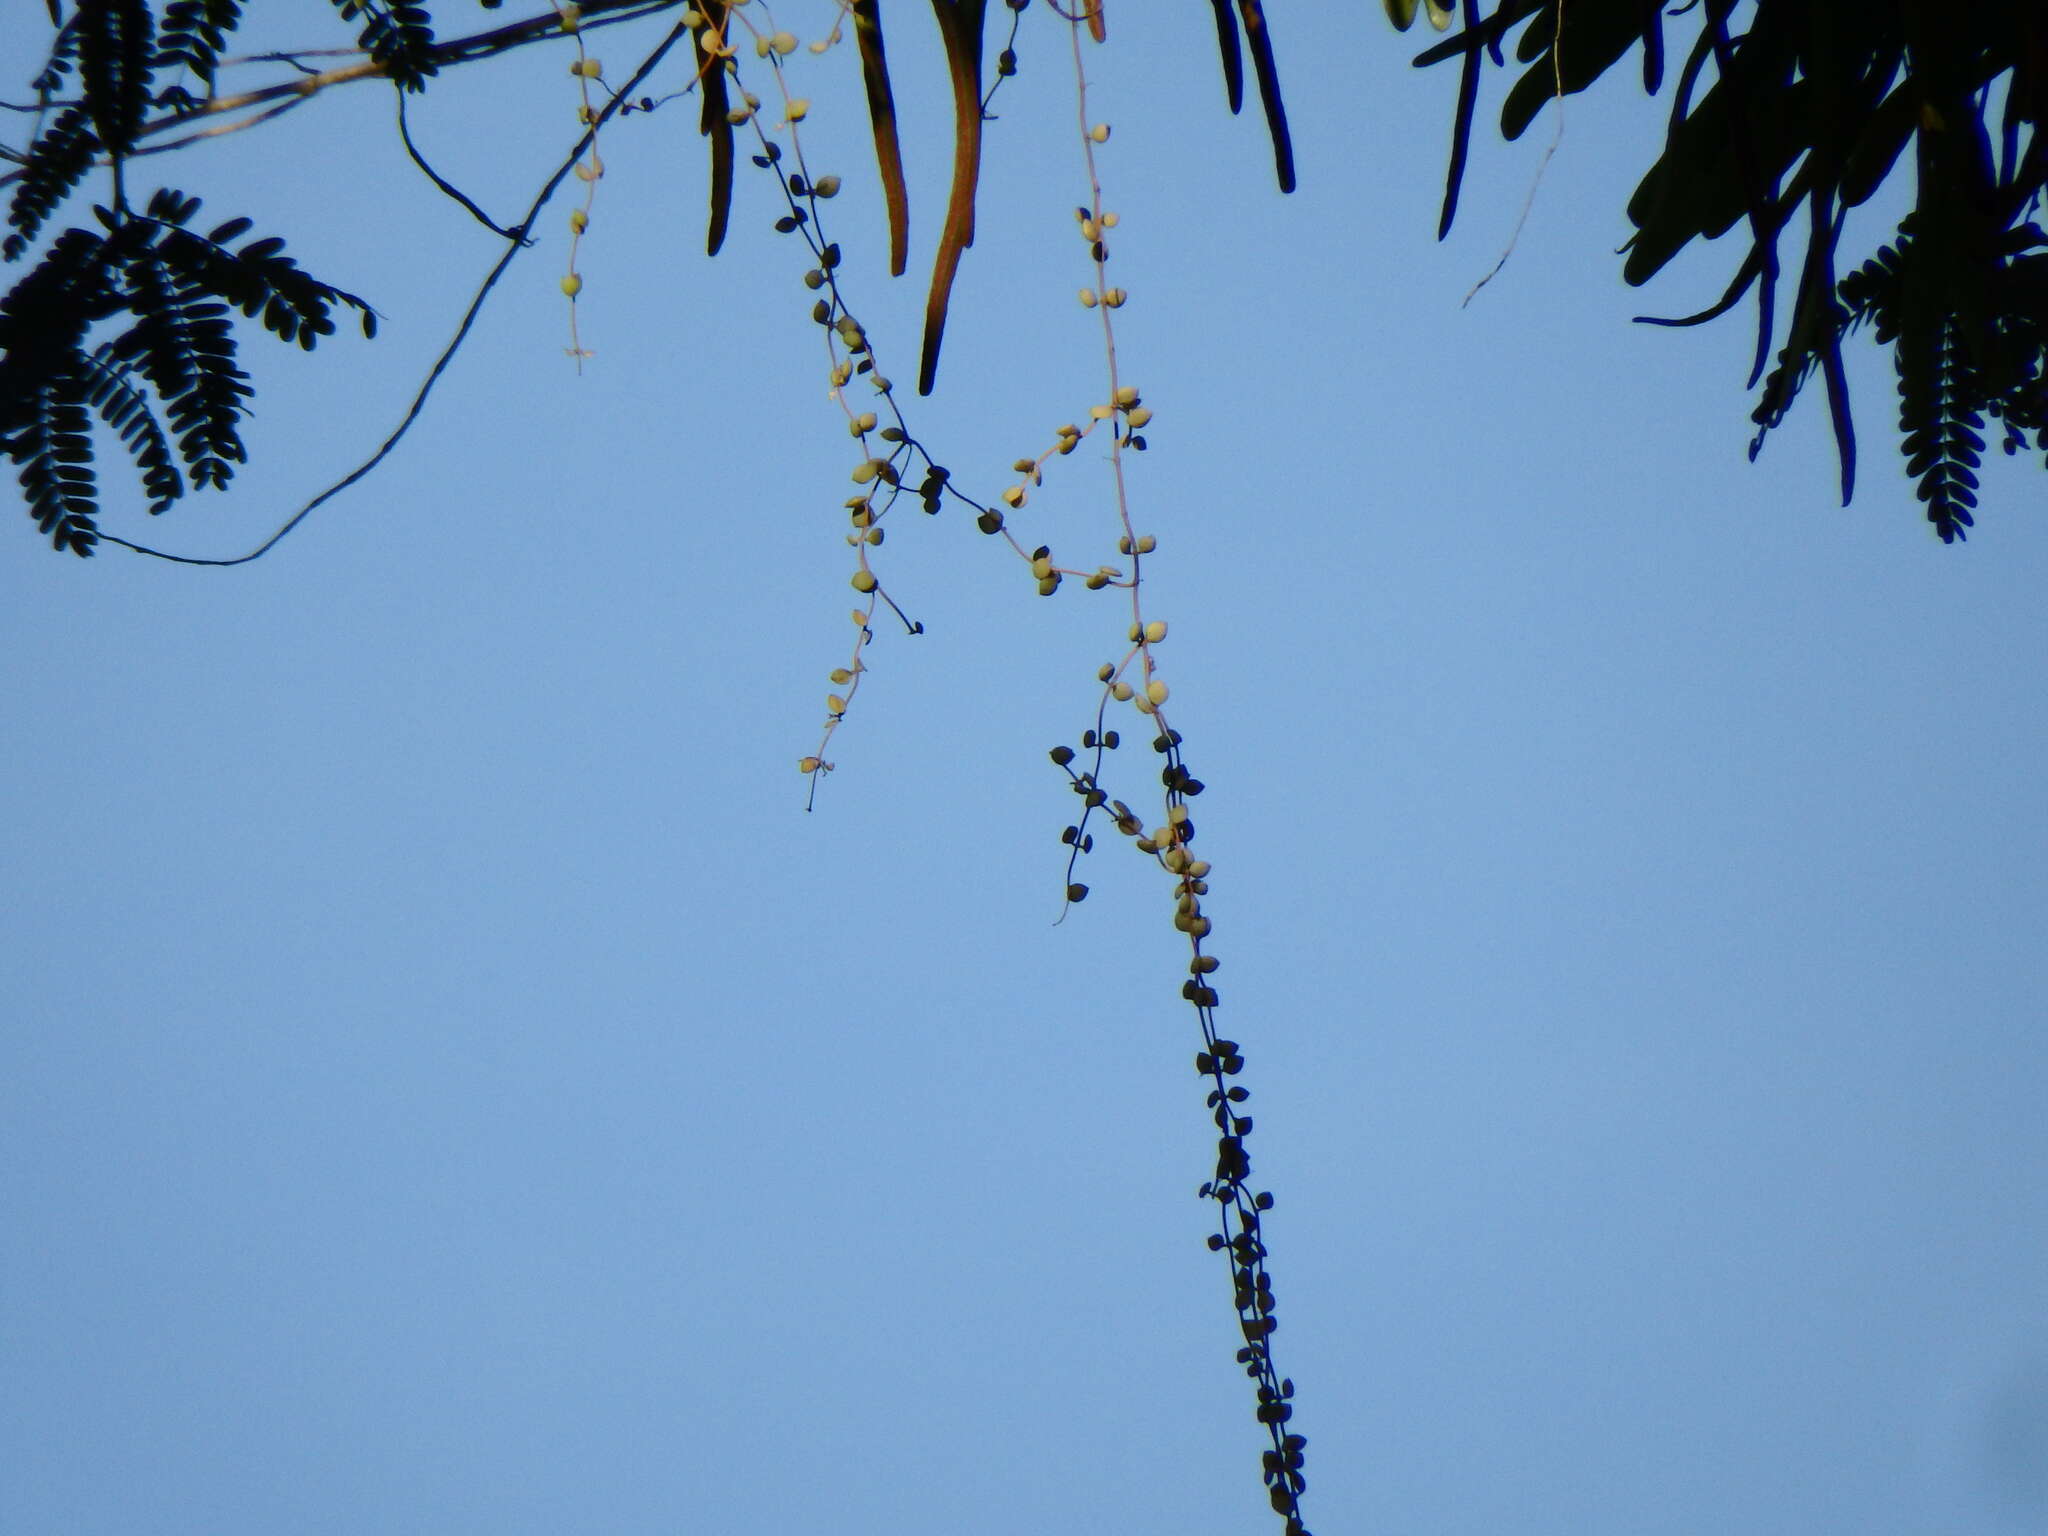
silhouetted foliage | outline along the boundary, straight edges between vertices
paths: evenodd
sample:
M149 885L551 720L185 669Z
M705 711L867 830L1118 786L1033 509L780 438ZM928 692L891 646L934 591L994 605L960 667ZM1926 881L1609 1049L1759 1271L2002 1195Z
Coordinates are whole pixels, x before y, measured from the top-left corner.
M230 310L255 318L279 338L309 349L336 328L330 312L337 303L359 310L366 335L374 333L374 315L362 301L303 273L274 237L228 249L251 225L237 218L202 236L185 228L200 203L168 189L155 192L143 214L96 208L100 230L68 229L0 303L0 447L16 463L31 515L56 548L87 556L97 541L91 414L106 422L132 458L156 514L193 489L224 487L246 455L239 428L252 392L237 362ZM88 335L98 323L125 319L128 324L93 346Z
M1674 8L1645 0L1463 0L1464 28L1417 57L1420 65L1459 59L1462 71L1440 234L1454 219L1485 61L1506 68L1504 43L1519 28L1516 58L1528 66L1509 89L1499 118L1505 138L1519 138L1549 99L1583 90L1639 46L1644 90L1655 95L1678 59L1673 105L1662 151L1630 199L1625 279L1642 285L1696 238L1715 239L1746 223L1747 248L1719 302L1694 315L1648 323L1691 326L1720 316L1754 292L1758 331L1749 385L1761 384L1752 459L1816 371L1824 378L1845 503L1853 496L1857 447L1841 350L1845 335L1882 305L1877 338L1892 345L1901 396L1902 451L1939 537L1954 542L1971 524L1983 414L2002 419L2005 451L2048 451L2043 392L2048 365L2048 239L2034 222L2048 170L2039 131L2048 103L2048 11L2030 0L2003 0L1941 11L1922 0L1704 0ZM1838 282L1839 249L1850 214L1887 182L1910 145L1917 201L1894 240ZM1781 261L1781 238L1805 239L1795 273ZM1414 0L1386 0L1397 25L1413 21ZM1781 285L1789 286L1789 312L1780 331L1775 318Z
M426 7L401 0L330 0L342 19L359 22L358 44L387 77L404 90L424 91L427 79L438 71L432 20Z

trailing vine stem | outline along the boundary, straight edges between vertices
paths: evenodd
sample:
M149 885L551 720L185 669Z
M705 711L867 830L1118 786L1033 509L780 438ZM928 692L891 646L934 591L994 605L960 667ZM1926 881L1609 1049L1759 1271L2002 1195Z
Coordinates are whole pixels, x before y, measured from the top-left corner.
M1130 557L1131 649L1117 668L1105 668L1094 728L1082 737L1094 760L1086 774L1074 774L1071 749L1061 747L1052 754L1084 801L1083 815L1069 831L1068 895L1086 895L1072 873L1090 843L1085 823L1107 800L1099 782L1106 753L1117 745L1106 719L1111 702L1128 702L1157 723L1153 747L1162 757L1165 820L1147 834L1122 802L1115 802L1114 825L1171 877L1174 894L1174 925L1188 940L1191 960L1179 995L1195 1009L1203 1044L1194 1067L1211 1085L1205 1101L1218 1136L1214 1174L1200 1185L1197 1196L1216 1203L1219 1230L1209 1235L1208 1247L1227 1256L1242 1343L1235 1357L1255 1385L1256 1417L1269 1436L1261 1470L1271 1506L1284 1520L1286 1536L1309 1536L1301 1513L1306 1437L1292 1429L1294 1382L1278 1373L1270 1342L1278 1324L1261 1218L1275 1203L1270 1192L1253 1190L1246 1141L1254 1121L1241 1111L1250 1091L1233 1080L1245 1065L1239 1044L1218 1033L1217 957L1203 948L1213 923L1203 909L1211 865L1190 853L1196 830L1188 802L1205 788L1188 770L1182 752L1183 736L1166 719L1167 686L1155 674L1154 648L1168 635L1164 620L1147 620L1143 603L1143 557L1155 547L1152 537L1137 534L1130 511L1125 449L1143 450L1146 440L1138 432L1151 418L1135 390L1121 382L1113 316L1128 296L1108 282L1106 236L1116 219L1105 207L1096 150L1110 138L1108 123L1091 123L1080 35L1084 22L1099 39L1101 0L1085 0L1078 14L1067 14L1076 80L1076 106L1090 195L1089 214L1081 221L1094 267L1095 288L1081 299L1100 316L1110 397L1125 427L1112 435L1110 459L1120 531L1119 549ZM1141 663L1141 687L1122 681L1133 658Z
M775 228L802 237L814 263L804 275L825 347L832 394L863 457L852 470L857 492L845 501L858 563L851 582L867 601L851 613L857 633L849 663L832 670L827 719L817 748L799 760L814 804L819 782L834 767L825 754L861 686L876 613L886 603L911 633L923 633L888 593L870 559L884 540L885 521L921 470L920 501L928 514L954 499L973 511L982 533L1002 538L1031 568L1041 594L1051 596L1070 575L1092 588L1123 587L1130 596L1129 650L1099 671L1094 724L1080 739L1090 765L1077 770L1075 749L1061 745L1050 754L1083 802L1082 814L1061 835L1069 849L1064 890L1068 909L1089 891L1075 878L1079 857L1094 846L1088 823L1098 809L1172 880L1175 926L1189 941L1189 962L1179 996L1194 1008L1202 1042L1194 1063L1209 1085L1205 1103L1217 1134L1215 1163L1197 1193L1218 1208L1208 1247L1227 1257L1239 1338L1236 1360L1254 1384L1256 1417L1268 1437L1260 1462L1270 1505L1284 1520L1285 1536L1310 1536L1302 1515L1306 1437L1293 1428L1295 1384L1277 1368L1272 1346L1278 1318L1263 1226L1274 1196L1253 1186L1241 1046L1219 1031L1218 957L1206 947L1214 924L1203 908L1212 866L1192 853L1195 829L1190 803L1205 787L1186 766L1182 735L1166 718L1167 689L1154 651L1169 633L1163 620L1147 619L1143 601L1143 561L1157 540L1138 532L1132 515L1127 453L1144 451L1151 411L1122 377L1113 316L1129 295L1108 281L1109 235L1119 221L1105 203L1096 150L1111 138L1107 123L1091 122L1080 33L1096 13L1059 11L1069 26L1088 202L1075 212L1095 280L1079 297L1101 320L1108 400L1089 409L1086 425L1064 424L1049 447L1012 465L1022 479L987 501L965 492L914 433L847 295L842 251L826 232L824 203L838 192L837 177L813 173L801 141L809 102L789 92L782 64L786 34L756 31L757 53L773 66L790 147L788 157L762 124L757 97L740 96L760 147L753 164L774 174L784 207ZM1109 423L1109 459L1123 568L1106 564L1090 570L1055 565L1047 546L1028 550L1011 526L1050 466ZM1132 808L1100 787L1108 753L1121 744L1108 712L1126 704L1150 718L1161 768L1163 822L1148 831ZM846 393L855 379L867 380L878 406L865 410Z

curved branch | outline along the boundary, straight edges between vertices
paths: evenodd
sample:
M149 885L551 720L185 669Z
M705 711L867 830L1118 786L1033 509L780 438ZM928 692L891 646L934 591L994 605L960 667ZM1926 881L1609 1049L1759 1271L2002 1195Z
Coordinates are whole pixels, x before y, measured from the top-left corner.
M431 368L402 419L373 454L351 472L313 497L253 551L232 558L201 558L170 553L103 532L99 538L149 557L190 565L224 567L245 564L262 557L298 527L318 507L363 479L383 462L416 422L433 390L467 338L488 297L524 245L511 242L492 267L468 307L454 335ZM611 102L599 112L537 194L519 228L530 228L563 180L567 178L596 137L599 129L629 100L632 91L689 32L687 24L677 24L639 66Z
M410 134L407 115L406 94L400 91L397 95L397 123L400 139L410 159L435 187L466 210L480 223L502 238L525 244L532 243L523 230L516 232L501 227L468 196L438 173L416 146Z
M328 88L367 79L388 78L388 70L381 64L358 55L353 63L302 74L295 79L207 100L186 111L166 114L144 123L135 135L139 145L131 154L160 153L264 121ZM432 52L436 65L442 67L484 59L561 35L561 18L552 10L543 15L437 44ZM685 0L587 0L581 30L635 20L676 8ZM239 123L212 127L159 146L141 148L138 141L169 132L200 119L241 112L254 108L268 108ZM293 59L328 54L342 50L299 50L288 56ZM0 174L0 187L21 178L21 170Z

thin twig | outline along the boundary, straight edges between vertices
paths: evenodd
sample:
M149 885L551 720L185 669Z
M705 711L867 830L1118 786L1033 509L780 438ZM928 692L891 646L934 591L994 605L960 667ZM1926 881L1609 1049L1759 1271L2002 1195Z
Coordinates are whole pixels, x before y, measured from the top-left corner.
M532 243L523 231L516 233L499 226L469 197L439 174L418 149L410 135L407 114L406 92L394 92L397 102L397 120L400 139L408 155L419 170L443 193L468 211L475 219L500 237L526 244Z
M218 123L180 138L132 150L126 158L135 158L171 152L201 141L242 131L278 117L304 104L312 98L308 95L298 95L281 101L237 121Z
M1565 91L1562 77L1561 42L1564 23L1564 0L1557 0L1557 21L1552 43L1554 99L1557 109L1553 135L1536 169L1509 239L1494 266L1472 286L1461 302L1461 308L1467 307L1476 296L1504 267L1518 245L1519 238L1533 209L1533 203L1548 166L1560 144L1565 125L1564 106Z

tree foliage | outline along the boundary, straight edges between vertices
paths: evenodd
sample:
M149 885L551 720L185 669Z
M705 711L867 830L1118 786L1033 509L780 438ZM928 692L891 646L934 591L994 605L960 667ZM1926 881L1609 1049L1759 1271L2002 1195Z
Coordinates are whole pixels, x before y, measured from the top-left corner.
M2048 245L2035 218L2048 168L2038 131L2048 93L2048 16L2026 0L1994 0L1959 15L1922 0L1701 0L1673 7L1647 0L1383 0L1395 26L1463 24L1415 62L1460 64L1440 235L1455 219L1486 65L1515 73L1499 110L1502 135L1518 139L1552 99L1583 91L1636 51L1644 90L1673 99L1663 146L1630 199L1624 278L1643 285L1693 242L1743 230L1742 253L1719 300L1694 314L1647 323L1694 326L1755 300L1753 458L1817 373L1823 382L1845 502L1853 495L1858 451L1842 347L1862 324L1892 349L1898 379L1900 449L1937 533L1952 542L1972 527L1987 416L2005 453L2048 452ZM111 168L105 235L132 218L122 172L144 141L220 109L216 68L244 13L236 0L81 0L60 23L32 87L46 110L10 181L4 257L20 261L98 163ZM151 511L169 506L150 399L155 379L193 370L214 422L231 419L233 332L207 331L214 350L144 363L133 347L70 355L108 302L87 270L113 257L64 233L13 289L0 442L15 461L32 516L57 547L89 554L94 544L93 434L78 432L75 410L96 387L136 465ZM988 0L933 0L953 107L951 187L929 281L919 389L934 388L950 293L972 238L984 108L993 82L1016 67L1009 47L990 60ZM561 10L461 38L441 39L429 6L392 0L330 0L364 58L332 78L382 77L404 92L424 91L437 72L559 31ZM1277 58L1261 0L1211 0L1228 105L1243 107L1247 53L1284 190L1296 179ZM707 249L718 252L729 228L738 116L723 57L727 0L706 0L691 36L710 163ZM908 262L908 201L880 0L855 0L850 11L898 275ZM1842 250L1851 215L1909 166L1915 204L1888 241L1859 254ZM154 329L192 340L197 289L157 286L124 263L121 312L139 320L153 292L184 308ZM182 486L221 486L230 454L209 450L190 460ZM665 0L600 0L579 10L594 21L671 9Z
M1817 372L1824 382L1845 505L1854 493L1857 447L1842 345L1865 322L1894 351L1902 453L1935 532L1951 543L1972 527L1986 415L1998 419L2004 451L2048 452L2048 238L2036 222L2048 166L2039 130L2048 106L2048 12L2027 0L1996 0L1959 10L1920 0L1701 0L1671 8L1651 0L1464 0L1462 30L1420 54L1418 65L1459 61L1461 74L1440 232L1448 232L1457 208L1485 65L1507 69L1508 40L1522 69L1500 107L1502 135L1518 139L1550 100L1584 90L1638 49L1643 89L1655 96L1670 78L1672 102L1663 147L1627 204L1626 281L1644 285L1691 243L1744 229L1743 252L1721 298L1696 314L1648 323L1689 327L1755 299L1753 459ZM1904 166L1911 167L1914 202L1889 243L1846 261L1841 248L1852 215ZM1413 0L1386 0L1397 26L1413 21Z
M111 204L94 207L95 227L64 230L0 302L0 444L15 463L31 516L56 549L88 556L99 541L92 419L102 421L130 456L153 515L194 490L225 487L247 453L239 428L253 390L239 365L231 310L309 350L335 329L335 305L357 309L365 335L375 334L374 316L363 300L305 274L274 236L229 248L253 227L248 218L235 218L202 235L187 228L200 201L163 187L139 211L130 205L123 172L153 112L189 113L196 103L175 77L210 79L225 37L240 17L233 3L181 0L167 7L161 29L144 0L89 0L61 26L35 87L48 94L75 75L81 98L62 105L32 145L10 198L4 256L11 263L30 250L57 209L102 157L111 164Z

